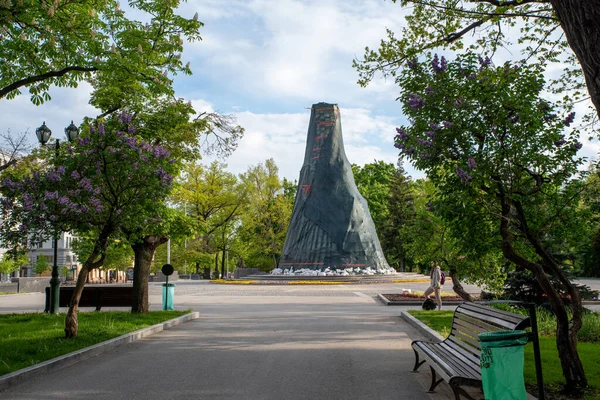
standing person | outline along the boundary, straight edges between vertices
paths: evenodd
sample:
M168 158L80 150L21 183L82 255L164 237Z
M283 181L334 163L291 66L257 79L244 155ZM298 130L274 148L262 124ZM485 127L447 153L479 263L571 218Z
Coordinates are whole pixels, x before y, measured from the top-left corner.
M433 263L431 264L430 279L430 286L424 293L425 299L429 299L431 294L434 293L436 302L438 306L438 310L442 310L441 291L441 270L439 265Z

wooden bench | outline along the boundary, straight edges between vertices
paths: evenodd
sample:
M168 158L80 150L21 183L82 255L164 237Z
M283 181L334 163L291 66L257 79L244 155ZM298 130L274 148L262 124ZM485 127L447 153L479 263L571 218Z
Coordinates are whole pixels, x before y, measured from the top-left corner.
M411 343L416 359L413 372L417 372L418 368L426 361L430 367L432 376L429 392L434 392L435 387L442 381L448 382L452 389L456 400L460 399L461 394L472 400L476 400L460 386L468 386L482 388L482 381L480 369L480 346L477 334L484 332L503 330L522 330L530 325L530 317L503 311L475 303L465 302L458 306L453 316L451 332L447 338L441 342L433 342L416 340Z
M83 290L79 303L79 307L95 307L96 311L100 311L101 307L131 307L133 300L133 286L128 286L101 285L103 286L85 286ZM60 286L59 307L68 307L71 299L75 290L75 286ZM49 310L50 294L50 288L46 286L46 311Z

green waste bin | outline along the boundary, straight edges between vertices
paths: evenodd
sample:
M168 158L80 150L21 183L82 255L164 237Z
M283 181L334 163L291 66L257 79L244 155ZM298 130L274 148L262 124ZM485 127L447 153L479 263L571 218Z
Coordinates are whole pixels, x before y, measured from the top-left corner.
M173 307L174 299L174 292L175 284L168 283L170 284L162 284L162 300L163 310L174 310L174 305Z
M524 366L524 345L528 343L527 332L520 330L506 331L486 332L478 335L481 347L480 363L484 395L486 400L526 400L527 396L525 388L523 372Z

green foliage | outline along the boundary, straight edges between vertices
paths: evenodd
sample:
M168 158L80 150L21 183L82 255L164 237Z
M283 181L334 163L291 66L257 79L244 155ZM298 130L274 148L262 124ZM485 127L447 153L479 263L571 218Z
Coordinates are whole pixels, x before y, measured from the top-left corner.
M188 62L185 66L181 59L184 40L192 41L200 39L199 29L202 25L196 18L184 18L174 13L180 1L132 1L128 3L131 11L147 22L127 18L118 1L110 0L67 2L21 0L0 2L0 57L3 61L0 65L0 97L15 98L23 87L27 87L31 95L31 101L38 105L50 99L49 90L51 86L76 87L81 80L92 81L96 89L94 96L97 105L102 108L104 96L120 96L125 103L130 98L137 95L139 99L173 93L172 83L167 74L191 74ZM117 93L108 94L102 88L120 89Z
M38 255L36 261L33 266L34 272L35 270L36 275L40 275L50 270L52 268L51 267L46 257L42 255Z
M16 253L16 257L14 253L4 253L0 259L0 273L7 275L20 270L20 268L30 263L27 254L23 253Z
M246 243L246 250L255 261L264 260L255 267L267 270L276 268L278 260L281 254L291 215L293 205L290 201L290 197L286 194L278 175L278 169L273 159L267 159L265 163L250 167L240 178L245 189L247 204L241 216L242 225L240 231L242 241ZM270 269L263 263L265 259L270 259ZM255 264L248 263L252 268Z
M79 319L80 333L75 339L64 339L64 314L55 315L42 313L32 314L8 314L0 315L0 375L6 374L101 342L189 313L189 311L156 311L145 314L132 314L128 312L88 312L80 313Z

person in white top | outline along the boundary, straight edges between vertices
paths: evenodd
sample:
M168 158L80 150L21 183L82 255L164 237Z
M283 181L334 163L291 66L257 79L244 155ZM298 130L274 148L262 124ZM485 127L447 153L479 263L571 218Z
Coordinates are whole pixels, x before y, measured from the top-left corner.
M431 264L430 279L430 286L424 293L424 298L429 299L431 294L434 293L435 299L438 306L438 310L442 310L442 304L440 292L441 292L441 270L439 265L433 263Z

